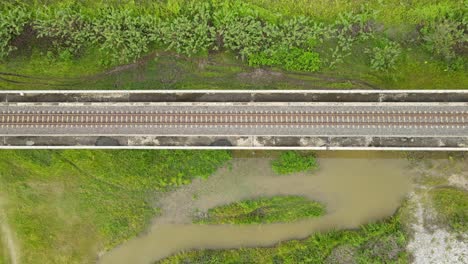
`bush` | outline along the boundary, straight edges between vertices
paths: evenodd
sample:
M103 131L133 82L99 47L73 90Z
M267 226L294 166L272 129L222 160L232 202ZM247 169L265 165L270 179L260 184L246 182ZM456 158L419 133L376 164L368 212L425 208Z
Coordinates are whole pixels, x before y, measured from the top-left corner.
M261 21L258 20L251 16L245 17L236 17L224 23L227 24L222 25L218 31L222 37L222 41L225 47L238 53L241 59L243 60L254 54L260 53L262 51L267 49L271 46L274 35L277 30L274 25L267 24L264 26Z
M371 54L371 58L370 63L371 69L378 71L387 71L391 69L395 69L395 66L401 53L401 48L398 43L393 42L389 42L382 47L375 47L371 50L367 50L366 52Z
M137 60L139 58L148 51L148 47L151 41L159 40L159 28L158 20L154 16L143 14L134 14L131 10L125 9L109 8L98 10L98 16L92 26L94 36L93 41L100 46L100 50L109 58L103 64L122 64Z
M30 13L23 7L19 5L11 6L3 3L0 7L0 60L4 58L17 48L11 45L11 41L16 37L20 35L24 27L28 22L30 18Z
M453 21L445 19L430 24L422 29L423 38L425 42L425 46L427 50L431 52L435 55L440 57L448 62L456 58L456 51L458 50L462 51L467 44L468 38L465 32L468 31L468 23L465 21L462 22L458 21Z
M280 26L280 35L278 41L279 45L290 48L297 47L307 49L309 46L311 38L315 36L312 27L310 26L311 22L308 18L304 17L295 17L283 22Z
M276 173L281 174L287 174L304 171L314 169L318 167L316 160L315 155L311 154L307 155L302 155L295 151L286 151L281 153L280 157L276 160L272 162L272 168Z
M201 53L207 53L209 49L213 46L215 38L214 35L214 27L210 26L210 21L211 17L209 5L205 3L204 5L199 4L197 5L191 4L184 14L178 16L169 23L165 24L162 29L162 39L164 44L168 45L168 49L173 49L178 53L190 56Z
M68 7L61 9L43 9L37 12L36 18L33 25L34 28L37 32L37 36L40 38L46 37L52 39L52 44L56 53L69 53L75 56L79 54L89 42L92 38L92 34L89 19L84 16L80 9L76 10L70 7Z

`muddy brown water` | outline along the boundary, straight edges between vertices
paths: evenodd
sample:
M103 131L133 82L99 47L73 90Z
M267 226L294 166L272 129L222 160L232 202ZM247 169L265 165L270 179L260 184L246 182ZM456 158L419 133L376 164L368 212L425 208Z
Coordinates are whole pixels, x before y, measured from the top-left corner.
M258 158L254 159L234 159L231 166L222 169L207 180L198 180L161 197L157 205L162 209L162 215L156 218L149 229L143 234L121 245L102 256L98 262L102 264L134 263L148 264L184 250L206 248L215 249L262 246L271 246L280 241L305 238L315 232L337 229L357 228L361 225L392 215L398 207L411 186L409 176L405 173L407 164L404 159L389 157L370 158L366 155L352 156L333 155L319 158L320 169L316 171L285 176L275 175L270 166L271 160ZM322 217L289 223L238 226L234 225L203 225L191 223L193 217L213 207L244 199L275 195L300 195L325 203L328 212Z

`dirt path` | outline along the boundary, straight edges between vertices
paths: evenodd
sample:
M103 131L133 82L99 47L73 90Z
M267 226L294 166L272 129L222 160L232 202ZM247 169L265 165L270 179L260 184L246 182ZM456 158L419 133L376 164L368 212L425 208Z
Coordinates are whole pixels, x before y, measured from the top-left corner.
M5 211L3 207L4 203L4 198L3 200L0 196L0 223L1 239L3 239L8 251L9 258L12 264L16 264L20 263L19 260L19 253L18 248L15 242L14 236L14 232L13 231L9 225L7 220L7 216Z
M435 220L437 212L432 207L431 198L429 192L435 188L442 187L453 187L468 190L468 164L462 160L457 162L450 159L443 159L441 160L432 160L430 164L420 165L415 168L420 175L432 177L436 183L417 181L416 187L409 200L412 205L413 210L414 220L411 227L413 232L412 239L408 245L408 249L414 257L413 264L440 263L468 263L468 234L457 234L438 224Z
M431 227L435 230L428 230L425 225L425 219L433 217L430 208L425 208L423 205L422 199L427 199L426 195L429 189L426 188L412 193L410 202L415 204L415 213L414 211L415 220L411 227L414 233L413 238L408 245L408 250L413 254L414 258L412 263L416 264L459 263L468 263L468 243L462 239L457 238L457 236L440 227Z

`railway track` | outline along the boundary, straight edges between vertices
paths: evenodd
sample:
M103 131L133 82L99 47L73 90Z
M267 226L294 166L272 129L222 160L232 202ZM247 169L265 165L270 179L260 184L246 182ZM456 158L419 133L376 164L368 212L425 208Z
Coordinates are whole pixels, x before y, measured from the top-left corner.
M115 126L119 127L126 126L132 127L137 126L245 126L250 127L265 126L371 126L396 127L400 126L419 127L468 127L468 111L447 112L435 111L354 111L338 111L334 112L318 111L241 111L232 112L212 111L174 111L158 112L144 111L140 112L122 111L2 111L0 115L0 127L12 127L16 128L25 127L86 127Z

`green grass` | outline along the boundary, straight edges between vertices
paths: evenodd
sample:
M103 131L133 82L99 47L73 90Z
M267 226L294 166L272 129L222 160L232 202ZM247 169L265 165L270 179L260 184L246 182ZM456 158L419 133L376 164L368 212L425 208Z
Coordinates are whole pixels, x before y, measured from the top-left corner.
M390 0L382 1L374 0L370 1L358 0L334 0L336 1L320 0L311 1L305 0L278 0L274 1L266 0L246 0L253 5L258 6L268 11L288 16L300 15L309 16L322 21L333 21L340 13L352 10L359 10L364 3L371 9L377 11L377 20L386 25L393 26L409 24L416 24L425 19L431 19L448 14L454 9L458 8L464 4L460 2L448 0L436 1L438 0L417 0L409 2L402 2L398 0Z
M406 236L401 223L399 213L389 219L365 225L358 229L354 230L332 231L324 233L317 233L303 240L295 240L282 242L272 247L264 248L247 248L223 250L203 250L182 252L163 260L157 263L169 264L182 263L282 263L286 264L309 263L409 263L409 258L405 248L408 239Z
M12 72L30 76L41 77L66 78L82 77L103 71L107 68L106 67L97 63L102 54L100 54L98 50L94 49L87 50L83 55L75 59L67 59L65 60L57 58L42 51L36 48L34 48L30 54L17 56L13 59L0 63L0 71L7 72Z
M464 190L454 188L444 187L432 189L429 193L431 198L432 204L437 213L438 222L443 225L448 227L455 232L464 233L468 232L468 192Z
M157 213L157 209L152 206L152 194L156 191L164 191L175 186L187 183L194 177L206 177L231 158L228 151L99 151L77 150L53 151L43 150L11 151L2 150L0 154L0 190L9 202L6 208L10 225L17 234L22 263L59 263L93 263L99 251L110 248L140 233Z
M315 156L315 154L306 152L307 153L303 153L295 151L285 151L281 152L280 156L276 159L272 161L272 169L278 174L288 174L316 169L318 166Z
M254 199L241 201L209 209L206 217L197 220L196 223L211 224L260 224L280 222L292 222L301 219L317 217L323 215L325 211L324 205L300 196L274 196L276 197Z
M158 57L149 59L140 64L111 73L90 75L89 76L73 77L51 77L55 71L53 65L46 67L31 67L26 74L34 76L50 76L46 78L35 79L13 76L3 76L0 72L0 89L90 89L122 89L126 90L145 89L221 89L269 89L304 89L325 88L334 89L338 88L365 89L365 85L335 78L331 80L319 74L284 72L278 69L267 70L259 74L254 73L255 68L249 67L235 59L233 55L224 53L210 54L208 58L193 58L175 57L175 53L161 53ZM9 82L2 80L2 78L12 80ZM39 73L39 71L48 71L48 73ZM87 64L81 64L84 68ZM17 66L19 72L21 67ZM35 75L33 71L38 71Z

